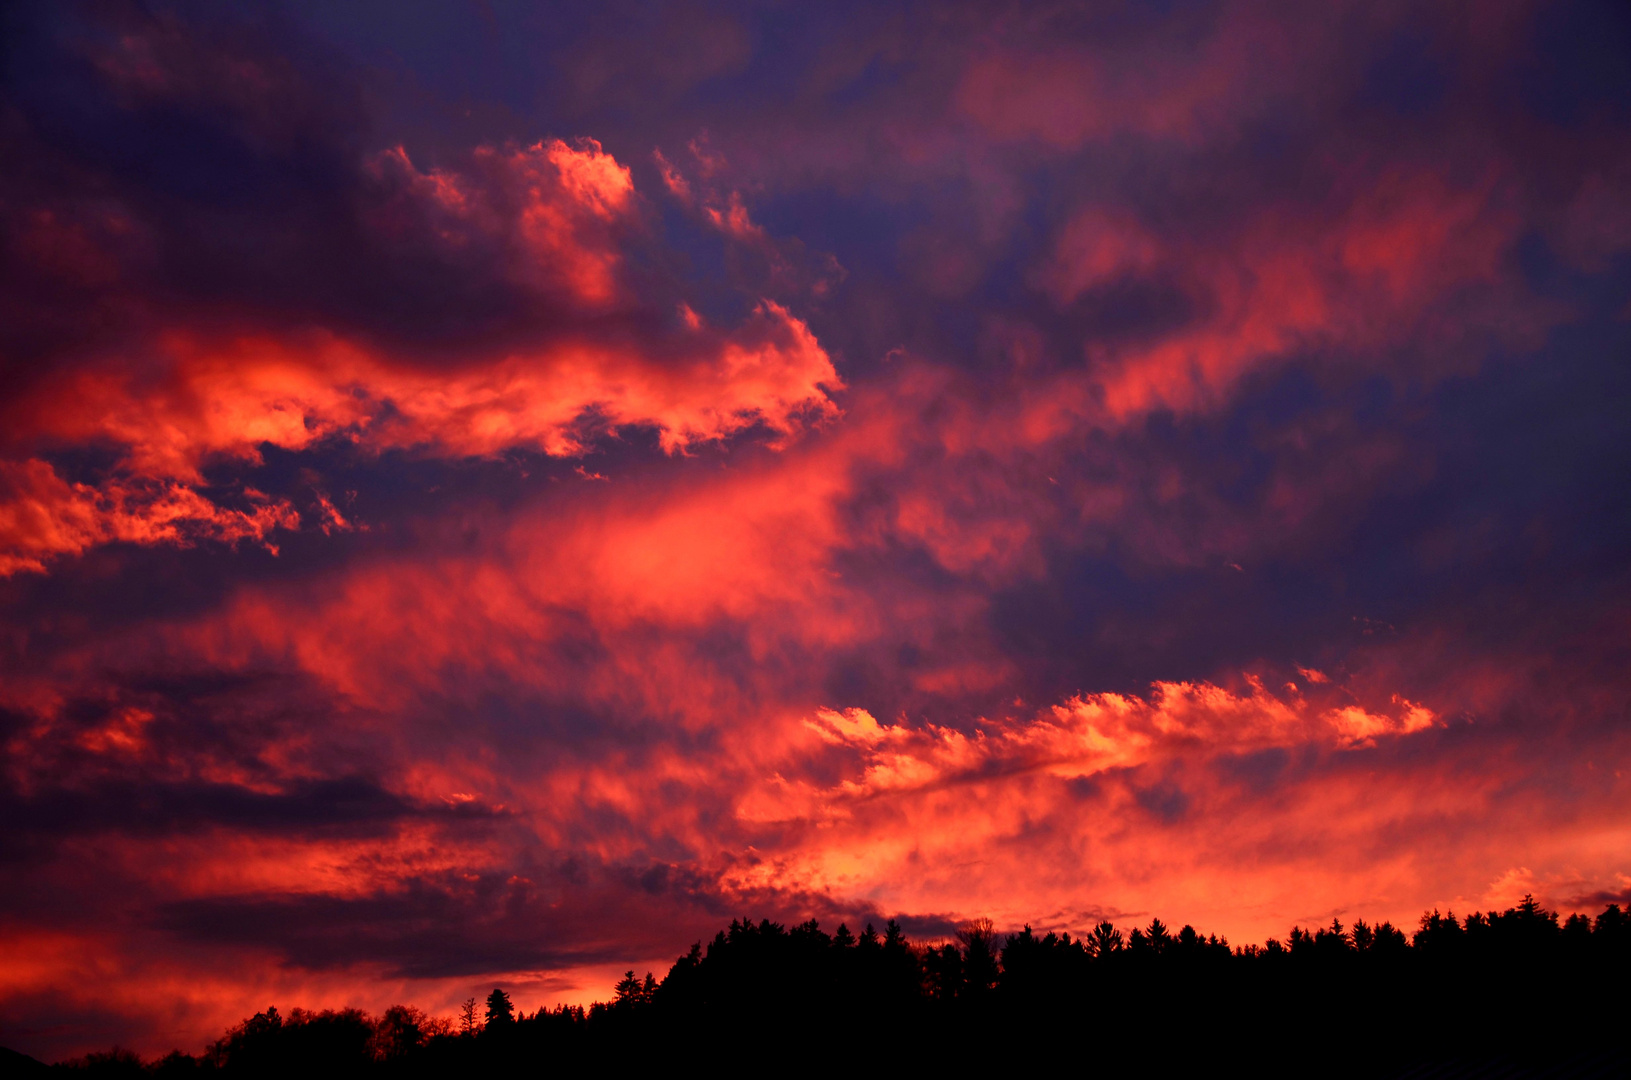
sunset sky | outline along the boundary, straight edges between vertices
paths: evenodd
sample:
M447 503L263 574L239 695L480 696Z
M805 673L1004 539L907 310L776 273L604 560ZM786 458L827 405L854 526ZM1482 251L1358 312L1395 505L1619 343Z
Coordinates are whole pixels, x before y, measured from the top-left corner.
M1511 905L1527 891L1564 913L1631 901L1631 13L1624 3L532 4L528 3L19 4L0 18L0 1044L50 1059L112 1045L193 1051L257 1009L411 1003L443 1014L501 984L523 1009L606 997L622 970L656 971L736 916L901 924L930 940L970 918L1077 933L1096 921L1188 923L1245 944L1304 925Z

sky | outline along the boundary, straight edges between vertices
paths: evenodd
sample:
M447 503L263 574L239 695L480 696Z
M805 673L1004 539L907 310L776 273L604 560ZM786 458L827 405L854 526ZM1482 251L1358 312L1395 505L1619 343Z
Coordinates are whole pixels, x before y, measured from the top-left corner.
M1527 892L1564 913L1631 898L1631 10L1620 3L531 4L14 3L0 18L0 1043L48 1059L108 1046L193 1051L257 1009L412 1003L443 1014L501 984L524 1009L605 998L622 970L656 971L735 917L902 925L929 940L972 918L1078 933L1096 922L1191 924L1243 944L1309 925L1509 906Z

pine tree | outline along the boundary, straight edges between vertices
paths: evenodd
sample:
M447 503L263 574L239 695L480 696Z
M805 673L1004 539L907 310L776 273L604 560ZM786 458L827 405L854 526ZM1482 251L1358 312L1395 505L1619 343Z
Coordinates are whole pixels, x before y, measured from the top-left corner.
M501 989L495 988L486 1000L486 1026L490 1029L512 1025L515 1020L514 1010L508 995Z

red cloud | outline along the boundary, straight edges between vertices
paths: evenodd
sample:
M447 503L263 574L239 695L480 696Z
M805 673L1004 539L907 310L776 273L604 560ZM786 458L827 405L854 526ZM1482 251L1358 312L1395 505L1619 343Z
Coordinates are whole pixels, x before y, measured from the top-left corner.
M245 513L216 507L197 490L205 463L226 460L255 464L264 445L299 451L336 437L376 450L399 448L460 458L524 449L559 456L583 453L586 429L650 428L669 454L759 428L777 445L839 413L831 395L844 384L806 324L767 299L737 329L720 332L691 319L676 338L561 333L438 367L322 329L298 333L251 328L234 335L174 329L112 355L46 376L8 408L11 445L25 454L42 446L97 445L119 451L117 474L97 489L56 480L47 465L14 463L11 502L0 509L7 524L2 572L40 568L48 558L114 539L154 542L209 536L233 540L298 523L288 506ZM558 141L505 151L478 149L468 173L418 172L399 149L378 159L377 170L397 191L376 217L376 227L438 245L450 257L471 246L497 245L515 279L530 288L566 291L574 304L596 307L619 301L617 226L629 219L634 196L628 172L591 140L574 149Z
M1128 343L1087 342L1085 349L1094 369L1089 379L1064 378L1059 393L1039 397L1038 411L1026 424L1050 439L1086 417L1122 422L1158 408L1202 412L1225 403L1233 387L1250 372L1286 362L1304 351L1369 352L1394 341L1436 339L1466 331L1462 323L1442 317L1443 303L1485 289L1486 318L1501 322L1512 336L1532 336L1548 315L1526 326L1512 310L1501 310L1500 260L1518 225L1493 184L1457 189L1436 176L1394 174L1363 189L1323 220L1270 211L1227 238L1226 246L1157 242L1134 221L1090 207L1068 224L1036 280L1061 305L1117 279L1161 276L1190 295L1197 313L1189 324ZM1459 353L1452 337L1442 341L1442 371L1455 370Z
M253 490L246 492L251 510L225 509L184 485L163 481L117 480L98 487L64 481L46 461L28 460L20 462L0 462L0 577L22 571L43 571L48 561L57 556L77 554L90 547L108 542L189 544L206 539L233 544L246 540L264 542L275 552L277 547L265 540L274 528L298 529L299 515L286 500L273 500Z
M451 256L472 245L495 246L504 252L510 275L520 284L541 289L562 288L576 304L605 305L619 298L617 228L631 218L635 195L630 173L591 138L572 148L559 140L503 149L480 147L472 156L468 174L441 169L419 172L401 146L378 156L373 167L380 181L394 190L394 196L374 213L376 226L398 238L431 238Z
M309 188L302 96L294 66L196 46L181 29L124 40L97 64L131 125L148 103L214 97L275 192L323 201L320 229L259 203L240 217L152 182L153 191L99 176L81 201L16 198L19 283L57 300L7 363L0 459L0 574L14 605L0 690L5 851L16 880L0 931L0 1004L9 1013L126 1016L142 1050L194 1047L265 1004L422 1004L442 1011L501 977L527 1008L602 995L627 965L659 966L728 914L973 917L1076 931L1098 918L1186 921L1248 941L1337 915L1408 922L1423 908L1532 888L1595 903L1624 892L1626 811L1619 593L1572 600L1610 531L1534 494L1469 502L1434 536L1410 504L1436 466L1411 418L1364 416L1344 387L1380 374L1418 385L1477 370L1461 339L1487 332L1517 351L1554 315L1508 265L1535 215L1517 162L1499 152L1320 143L1286 176L1234 145L1289 70L1280 29L1235 18L1149 42L1072 46L1022 18L1037 46L997 34L913 66L892 46L819 76L800 105L694 151L689 177L658 155L661 180L746 297L824 296L816 312L766 299L735 320L680 252L659 252L661 223L624 166L593 140L376 154L324 198ZM171 598L164 582L37 577L96 544L267 543L302 523L291 503L244 486L252 469L302 472L311 550L238 580L228 559ZM866 287L834 292L837 271L753 221L741 192L770 192L781 221L814 175L822 208L852 197L907 220L942 282L928 299L890 274L895 231L845 241ZM1596 274L1625 246L1610 168L1561 186L1563 255ZM385 490L420 469L482 478L361 522L324 474L333 462ZM488 489L512 452L575 457L637 430L659 447L545 481ZM1254 396L1258 378L1295 367L1329 399L1309 406ZM1453 420L1532 453L1496 394ZM1488 574L1475 547L1507 529L1536 540ZM239 250L198 241L222 219L267 229ZM1565 588L1508 586L1550 558L1567 563ZM801 120L877 83L884 101ZM200 278L265 251L230 288ZM1157 318L1096 319L1156 296ZM1347 51L1318 46L1299 63L1347 65ZM1169 169L1179 194L1144 190ZM832 357L856 357L848 388Z
M1035 792L1027 777L1079 780L1157 767L1172 761L1257 753L1274 748L1373 746L1377 737L1406 735L1433 727L1439 721L1429 709L1395 698L1393 712L1370 712L1360 706L1320 707L1272 696L1255 678L1247 677L1248 694L1236 694L1211 684L1157 684L1148 699L1116 694L1079 695L1028 720L983 721L971 735L955 728L880 724L863 709L819 709L807 725L820 741L845 751L847 776L835 783L817 785L789 778L787 768L744 800L741 811L749 820L822 822L845 821L877 813L871 806L882 799L911 801L932 798L944 790L976 785L990 789L1012 783L1019 792ZM1014 813L1044 815L1061 811L1017 808Z
M137 475L194 480L204 460L218 455L254 462L261 444L299 450L327 437L342 435L374 448L419 447L454 456L478 456L519 448L561 455L582 452L578 425L591 411L609 427L653 427L669 453L723 438L757 424L786 439L809 423L837 415L828 391L844 387L830 360L804 324L778 305L766 301L743 326L728 334L701 334L675 343L669 358L587 340L552 342L535 353L504 354L448 371L427 370L326 333L211 339L171 333L153 352L150 371L132 375L113 365L79 371L39 391L25 422L35 439L103 443L125 448L124 465Z

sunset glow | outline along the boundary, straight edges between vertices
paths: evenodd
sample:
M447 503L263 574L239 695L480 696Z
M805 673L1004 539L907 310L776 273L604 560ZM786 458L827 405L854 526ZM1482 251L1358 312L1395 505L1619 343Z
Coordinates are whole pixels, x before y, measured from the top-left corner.
M865 5L414 9L294 2L263 5L21 5L5 14L0 97L0 1043L51 1060L118 1042L147 1054L199 1047L266 1005L455 1008L501 982L524 1009L604 998L625 969L657 971L735 917L901 925L931 940L972 919L1081 934L1098 922L1188 924L1242 943L1354 917L1412 927L1425 909L1508 907L1526 894L1565 914L1631 898L1631 18L1616 4Z

